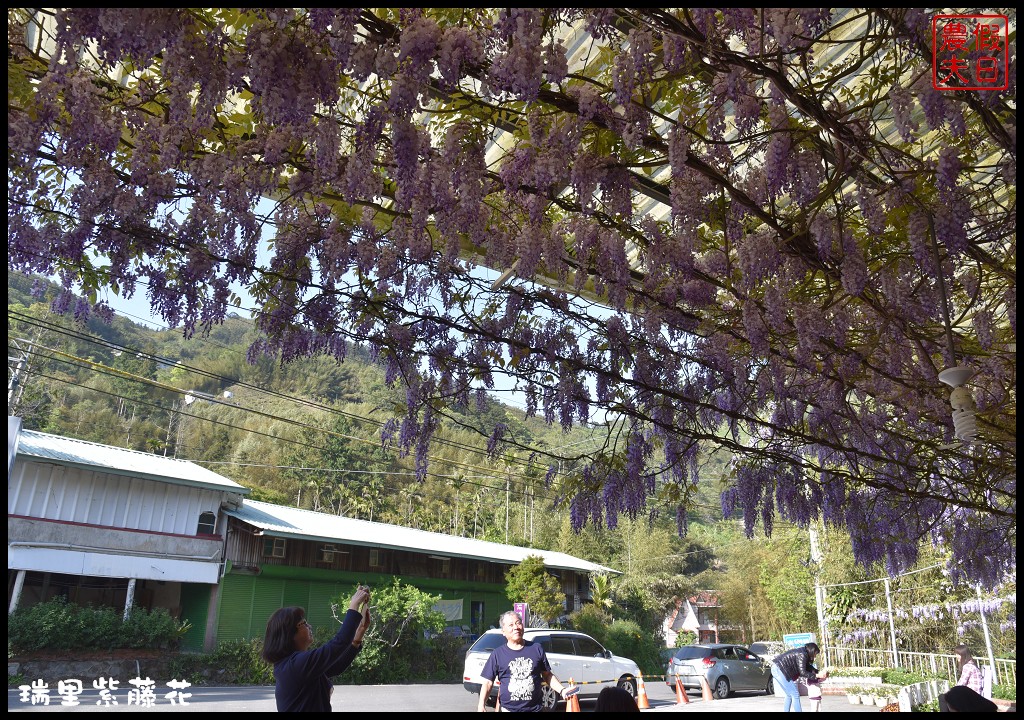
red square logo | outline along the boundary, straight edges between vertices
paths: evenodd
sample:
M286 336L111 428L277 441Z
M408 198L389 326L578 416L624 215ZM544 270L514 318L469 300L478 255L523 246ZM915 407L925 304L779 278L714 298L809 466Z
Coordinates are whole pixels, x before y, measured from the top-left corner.
M933 87L937 90L1007 90L1009 85L1008 68L1008 18L1004 15L935 15L932 22L933 38Z

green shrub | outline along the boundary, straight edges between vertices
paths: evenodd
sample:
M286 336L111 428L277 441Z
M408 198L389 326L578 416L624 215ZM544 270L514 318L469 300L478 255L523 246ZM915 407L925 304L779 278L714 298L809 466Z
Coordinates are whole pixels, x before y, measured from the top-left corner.
M9 616L9 647L11 652L22 653L45 649L52 650L174 647L183 632L188 629L189 624L176 621L163 608L151 611L133 607L126 622L119 611L109 607L83 607L69 603L63 597L56 597L48 601L17 610Z
M883 682L903 686L909 685L934 679L944 679L944 676L926 671L912 671L901 668L883 670L880 674Z
M698 640L697 632L692 631L682 630L678 632L675 643L675 647L680 648L689 645L697 644Z
M261 658L262 640L252 639L221 642L214 652L206 654L178 654L170 659L169 670L172 677L185 680L194 685L221 684L274 685L273 668Z
M568 622L570 628L589 635L603 644L607 645L606 638L607 630L612 622L612 616L594 604L587 604L569 615Z
M838 666L830 669L830 676L835 677L878 677L883 676L886 672L886 668L876 667L866 667L850 668Z
M28 652L45 648L58 649L68 649L76 646L76 636L79 631L76 606L68 605L64 598L57 597L49 601L26 608L20 608L10 615L8 623L9 640L12 650L16 653Z
M372 625L365 638L363 648L350 667L337 681L349 684L383 684L429 679L437 663L430 656L436 644L426 638L441 632L445 625L444 615L432 608L441 596L428 594L393 577L392 585L373 588L372 603ZM343 608L347 607L351 591L334 598L333 602Z
M134 606L130 611L128 617L121 625L121 647L141 648L152 647L169 647L176 644L177 640L187 627L182 630L182 625L172 617L166 609L160 608L149 611Z
M443 633L434 637L428 642L426 650L428 662L423 665L428 672L426 679L441 682L461 682L464 666L466 643L465 639L461 637Z
M1016 701L1016 686L1012 685L994 684L992 688L992 698Z
M660 637L643 631L638 623L631 620L614 620L607 629L605 640L605 646L615 654L634 660L644 674L657 674L664 671L660 652L664 645Z

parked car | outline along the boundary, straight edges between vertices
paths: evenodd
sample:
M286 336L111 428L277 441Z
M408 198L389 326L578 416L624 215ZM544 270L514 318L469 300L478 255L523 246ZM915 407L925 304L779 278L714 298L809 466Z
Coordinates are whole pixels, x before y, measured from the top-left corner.
M614 655L590 636L580 632L540 628L531 628L524 631L524 639L539 643L544 649L554 674L563 684L568 684L570 678L581 685L580 697L596 697L604 687L620 687L636 698L637 692L637 676L641 673L636 663L630 659ZM481 635L466 653L464 672L464 689L478 695L483 681L480 674L493 649L506 642L500 630L492 629ZM545 685L543 699L544 709L551 710L558 704L558 698L555 692ZM491 697L497 696L497 686L491 690Z
M701 644L684 646L678 649L666 668L666 685L674 688L677 675L686 689L700 689L700 677L704 675L716 698L725 699L732 691L756 691L774 694L770 663L743 646L728 644Z
M776 656L786 651L786 647L784 643L780 641L757 641L749 645L749 650L756 655L768 661L772 661Z

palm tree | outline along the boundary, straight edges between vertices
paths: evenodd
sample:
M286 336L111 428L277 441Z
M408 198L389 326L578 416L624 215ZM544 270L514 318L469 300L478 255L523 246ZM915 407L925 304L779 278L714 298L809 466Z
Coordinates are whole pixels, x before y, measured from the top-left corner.
M612 605L611 591L612 593L611 580L607 574L601 573L596 573L591 575L592 599L593 603L600 609L610 609Z

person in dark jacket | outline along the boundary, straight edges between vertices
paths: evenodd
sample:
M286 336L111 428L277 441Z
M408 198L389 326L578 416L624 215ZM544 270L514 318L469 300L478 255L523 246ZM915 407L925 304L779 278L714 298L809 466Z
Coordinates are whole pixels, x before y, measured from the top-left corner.
M940 712L997 712L998 708L996 704L967 686L958 685L951 688L946 693L939 695Z
M816 672L813 666L813 662L821 650L816 643L808 643L802 647L794 648L775 657L772 663L772 676L775 684L785 692L783 712L789 712L791 708L795 712L802 712L797 681L802 678L809 681L828 678L828 671Z
M329 678L339 674L347 668L361 649L363 637L371 622L369 608L370 593L368 588L360 586L353 596L341 626L335 636L321 647L310 650L313 643L313 628L306 619L304 609L300 607L287 607L277 610L268 621L262 657L274 666L276 704L278 712L331 712L330 696L334 690Z

